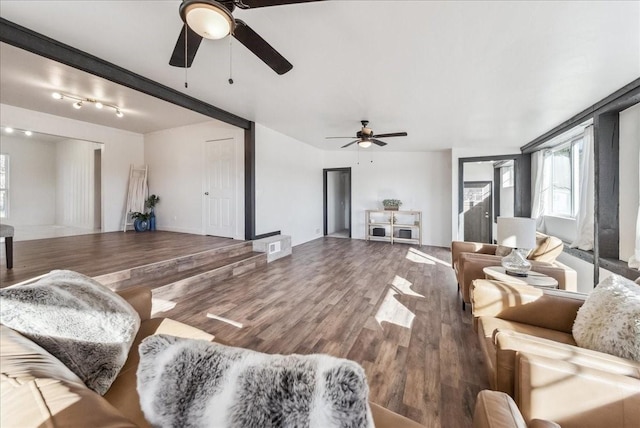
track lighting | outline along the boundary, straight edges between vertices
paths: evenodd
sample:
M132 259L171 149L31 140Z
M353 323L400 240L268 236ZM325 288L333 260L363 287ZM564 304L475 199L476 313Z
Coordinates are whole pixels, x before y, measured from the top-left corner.
M25 136L29 137L33 135L33 132L29 130L17 129L10 127L3 127L5 133L10 134L14 134L15 132L19 132L24 134Z
M89 98L85 98L67 94L57 92L53 92L51 96L55 99L60 100L69 99L75 102L71 105L76 109L81 109L85 103L91 103L98 109L102 109L105 107L110 108L114 110L117 117L120 118L124 116L119 106L102 102L95 99Z

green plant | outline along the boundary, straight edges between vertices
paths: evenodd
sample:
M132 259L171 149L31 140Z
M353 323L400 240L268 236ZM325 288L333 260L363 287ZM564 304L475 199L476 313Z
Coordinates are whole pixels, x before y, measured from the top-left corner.
M157 195L153 194L146 199L145 203L145 207L149 209L153 210L155 206L159 203L160 199Z
M382 202L382 203L385 208L390 207L399 207L403 204L402 203L400 200L396 199L384 199Z
M149 220L151 215L150 213L132 212L131 215L132 219L137 220L144 220L148 221Z

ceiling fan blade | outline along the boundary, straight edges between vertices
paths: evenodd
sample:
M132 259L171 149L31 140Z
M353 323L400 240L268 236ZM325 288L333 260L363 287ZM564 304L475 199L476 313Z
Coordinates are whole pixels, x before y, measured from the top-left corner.
M345 148L356 143L360 141L361 140L355 140L351 142L341 147L341 148Z
M355 137L325 137L325 139L340 139L351 138L351 139Z
M374 137L379 138L400 137L409 135L407 133L407 132L399 132L395 133L391 133L381 134L374 135Z
M192 65L194 58L202 40L202 37L189 28L185 23L181 30L169 63L171 66L180 67L185 67L185 27L187 30L187 58L186 67L190 67Z
M235 4L239 8L246 9L275 6L282 5L301 3L314 2L323 0L242 0Z
M236 20L236 25L233 36L277 73L280 75L284 74L293 68L292 64L290 63L270 45L244 22L240 20Z
M384 142L374 138L371 138L368 140L375 144L382 147L383 146L387 145L388 144Z

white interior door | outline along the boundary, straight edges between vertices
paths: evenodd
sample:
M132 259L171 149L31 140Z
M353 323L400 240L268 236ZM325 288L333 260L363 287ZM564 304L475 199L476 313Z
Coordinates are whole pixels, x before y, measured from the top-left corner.
M205 234L224 237L234 237L236 213L236 182L235 159L235 144L234 139L225 139L205 142L205 190L204 194L205 200Z

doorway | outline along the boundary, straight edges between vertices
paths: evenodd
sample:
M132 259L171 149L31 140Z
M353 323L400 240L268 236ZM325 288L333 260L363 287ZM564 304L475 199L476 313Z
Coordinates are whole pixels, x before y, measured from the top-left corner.
M324 209L323 217L324 221L324 236L328 236L344 238L351 238L351 168L332 168L323 170L323 191L324 201L323 205Z
M234 237L236 223L236 185L235 142L233 138L217 140L210 140L205 142L205 167L204 206L204 234L209 235L230 238Z
M464 216L464 236L466 241L492 243L492 181L464 181L464 188L463 208Z

